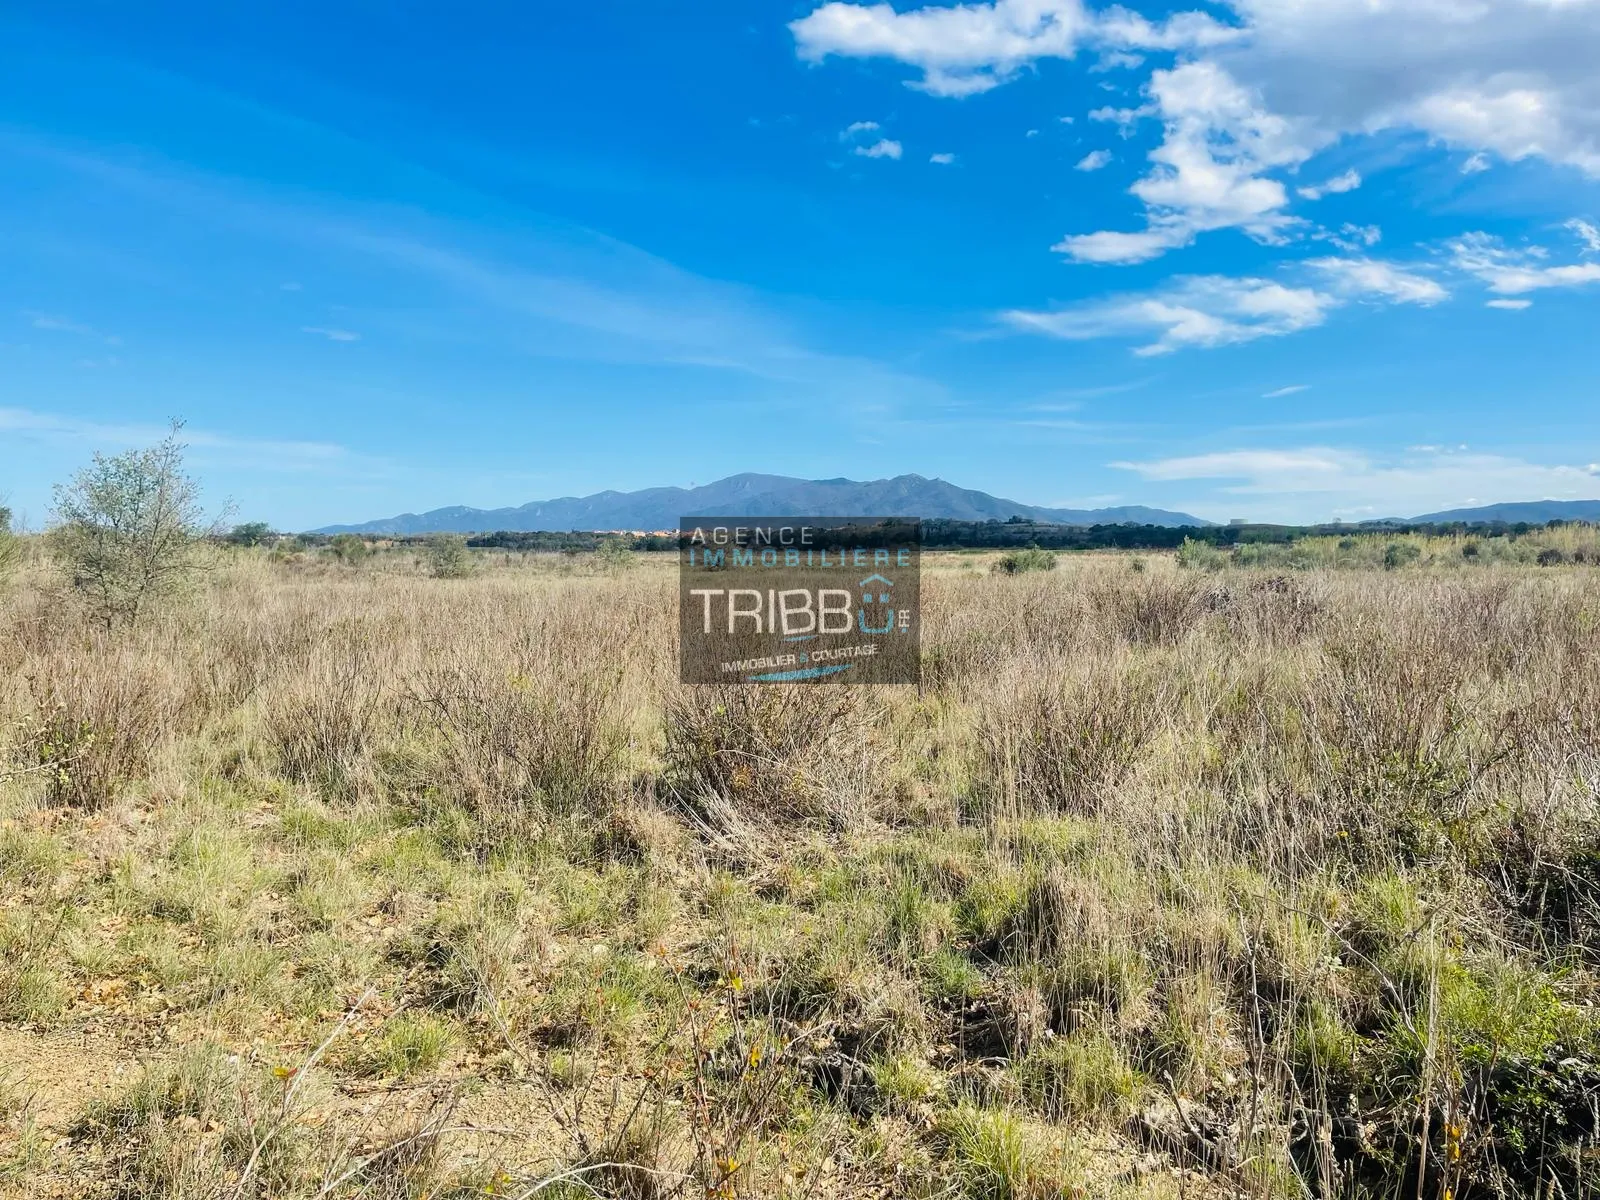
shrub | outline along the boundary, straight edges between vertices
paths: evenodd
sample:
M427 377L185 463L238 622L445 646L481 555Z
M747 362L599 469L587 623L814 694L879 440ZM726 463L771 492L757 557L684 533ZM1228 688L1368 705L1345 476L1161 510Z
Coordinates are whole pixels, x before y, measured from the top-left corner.
M92 465L79 472L69 484L56 487L54 546L69 573L74 588L86 597L94 617L108 627L119 622L132 623L159 601L182 590L198 568L195 552L198 540L206 533L197 483L183 471L183 445L177 441L178 425L156 446L111 457L96 453Z
M597 548L595 552L597 560L606 571L616 573L628 569L634 565L635 558L626 541L619 537L607 537Z
M8 507L0 505L0 583L15 570L22 558L23 552L22 541L11 531L12 513Z
M1176 553L1177 565L1182 569L1213 571L1221 570L1228 562L1228 556L1225 552L1206 542L1186 537Z
M1382 561L1385 569L1396 569L1417 561L1421 556L1421 549L1413 542L1392 541L1386 545Z
M463 536L445 533L429 535L424 544L424 557L432 576L441 579L457 579L470 577L475 572L475 562Z
M357 566L370 557L373 551L366 541L358 535L351 533L343 533L334 536L330 543L330 550L339 561L348 566Z
M1013 575L1036 571L1053 571L1057 565L1057 555L1053 552L1036 546L1023 549L1008 552L1000 557L991 568L994 573Z

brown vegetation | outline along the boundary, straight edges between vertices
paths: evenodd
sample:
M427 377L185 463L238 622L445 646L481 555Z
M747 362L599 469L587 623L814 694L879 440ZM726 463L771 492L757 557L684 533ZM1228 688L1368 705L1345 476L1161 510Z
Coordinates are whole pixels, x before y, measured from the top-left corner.
M932 556L926 569L925 689L702 689L677 683L671 564L629 570L556 556L493 560L459 579L396 551L369 558L242 549L206 578L195 602L115 628L75 608L38 554L0 597L0 1034L0 1192L128 1197L519 1196L1588 1196L1600 1100L1600 592L1592 567L1180 572L1170 558L1062 557L1054 572L992 573L981 556Z

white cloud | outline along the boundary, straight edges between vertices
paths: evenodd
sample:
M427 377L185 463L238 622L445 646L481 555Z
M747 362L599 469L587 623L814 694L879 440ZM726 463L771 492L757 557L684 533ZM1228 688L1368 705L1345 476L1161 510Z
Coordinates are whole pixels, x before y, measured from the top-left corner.
M1585 220L1574 218L1565 223L1565 227L1573 231L1576 236L1584 243L1585 253L1600 253L1600 228Z
M1323 323L1328 310L1339 303L1335 298L1308 288L1294 288L1263 279L1202 276L1179 278L1161 290L1147 294L1122 296L1070 309L1043 312L1014 310L1001 314L1001 319L1017 329L1070 340L1085 340L1106 337L1145 337L1155 333L1156 339L1135 349L1140 356L1159 355L1190 347L1211 348L1291 333Z
M1301 385L1291 385L1272 390L1263 394L1262 398L1273 399L1282 398L1309 390L1310 385L1299 384Z
M1309 259L1306 265L1322 273L1345 294L1360 297L1379 297L1395 303L1412 303L1432 305L1448 298L1449 293L1435 281L1383 261L1366 258L1330 258Z
M885 158L896 160L902 158L903 149L900 142L889 139L880 139L869 145L857 145L853 151L855 155L868 158Z
M265 469L307 469L319 466L335 467L377 462L354 455L344 447L331 443L247 438L184 427L179 436L182 443L214 461L226 461ZM0 408L0 430L21 440L48 445L122 449L153 444L169 434L171 427L153 424L113 424L20 408Z
M930 163L945 165L953 164L956 160L955 153L937 153L930 155Z
M1302 186L1296 190L1301 197L1311 200L1317 200L1326 195L1350 192L1360 187L1363 178L1356 170L1350 169L1318 186Z
M1513 457L1418 446L1390 459L1339 448L1308 447L1281 449L1244 449L1142 462L1117 462L1110 465L1154 482L1225 481L1224 494L1272 498L1277 512L1291 511L1303 519L1319 519L1332 513L1349 516L1408 516L1466 505L1538 498L1576 498L1593 496L1600 485L1600 465L1535 464Z
M841 141L849 141L864 133L877 132L880 128L879 123L874 121L857 121L846 127L839 135Z
M1112 161L1112 156L1108 150L1100 149L1091 152L1083 157L1076 165L1075 169L1079 171L1090 172L1102 169Z
M322 336L331 341L340 342L352 342L360 340L360 334L351 331L339 328L305 326L300 330L303 332Z
M1487 301L1485 306L1494 309L1513 311L1522 311L1532 306L1532 301L1525 299L1496 299Z
M1164 123L1164 140L1149 154L1153 169L1128 190L1146 205L1147 237L1121 242L1127 254L1119 258L1107 252L1120 245L1112 231L1066 237L1055 247L1077 261L1138 262L1190 243L1199 232L1236 226L1262 242L1281 242L1293 221L1282 212L1289 200L1284 184L1263 174L1272 168L1295 167L1310 157L1313 148L1295 124L1271 113L1215 63L1201 61L1154 72L1146 90L1151 104L1132 110L1098 110L1090 116L1126 124L1154 110Z
M1461 170L1469 174L1488 167L1491 156L1513 161L1534 157L1600 175L1600 3L1595 0L1225 0L1240 25L1227 26L1200 12L1180 12L1157 24L1118 6L1097 11L1078 0L1013 0L908 9L833 1L791 24L801 58L815 62L832 55L891 58L921 71L914 85L938 95L962 96L994 88L1042 58L1071 58L1084 46L1106 55L1136 50L1184 52L1176 67L1153 71L1142 106L1098 113L1126 124L1153 115L1166 127L1149 172L1131 191L1145 206L1146 229L1121 238L1128 257L1115 257L1116 239L1093 233L1062 240L1062 251L1085 262L1143 261L1209 230L1236 228L1269 243L1292 235L1284 183L1273 173L1290 171L1339 138L1409 128L1468 153ZM1307 192L1325 196L1330 188L1308 184Z
M1156 336L1134 352L1142 356L1160 355L1187 348L1213 348L1299 332L1322 324L1330 312L1355 302L1430 305L1448 297L1446 290L1431 279L1387 262L1365 258L1328 258L1314 259L1302 265L1300 280L1284 283L1261 278L1214 276L1180 277L1152 292L1114 297L1074 307L1046 311L1012 310L1001 313L999 318L1014 329L1070 340Z
M1449 245L1456 267L1480 279L1496 294L1513 296L1547 288L1580 286L1600 281L1600 263L1593 262L1554 266L1541 266L1548 254L1541 248L1509 249L1497 238L1481 231L1464 235Z
M831 55L861 58L888 58L919 68L922 77L909 85L938 96L961 97L991 90L1039 58L1071 58L1085 45L1110 51L1193 49L1221 44L1239 33L1200 13L1183 13L1158 24L1116 7L1095 14L1079 0L997 0L993 3L921 8L899 13L889 4L862 5L834 1L789 24L801 59L817 63Z

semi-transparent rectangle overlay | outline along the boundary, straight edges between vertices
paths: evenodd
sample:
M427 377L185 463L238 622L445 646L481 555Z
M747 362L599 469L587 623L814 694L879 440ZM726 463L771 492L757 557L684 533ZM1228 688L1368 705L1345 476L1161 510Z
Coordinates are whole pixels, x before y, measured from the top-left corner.
M736 518L683 518L679 530L680 671L683 682L698 684L916 684L920 682L920 523L917 519L816 517Z

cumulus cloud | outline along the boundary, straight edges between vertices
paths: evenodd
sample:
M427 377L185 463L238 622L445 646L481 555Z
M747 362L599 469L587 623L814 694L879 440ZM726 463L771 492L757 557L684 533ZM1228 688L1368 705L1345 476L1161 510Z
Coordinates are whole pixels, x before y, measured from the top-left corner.
M1079 171L1090 172L1102 169L1112 161L1112 156L1108 150L1100 149L1091 152L1084 156L1076 165L1075 169Z
M1474 232L1465 235L1449 244L1455 265L1485 283L1491 291L1501 295L1514 296L1542 289L1580 286L1600 281L1600 261L1551 266L1545 265L1549 252L1540 247L1523 249L1508 248L1500 239L1486 233Z
M1512 162L1535 157L1600 176L1600 1L1584 0L1226 0L1236 24L1182 11L1157 23L1118 6L1095 11L1080 0L995 0L990 4L931 5L898 12L888 4L852 4L833 0L791 24L801 58L818 62L832 55L893 59L920 72L913 85L937 95L960 97L997 87L1042 58L1071 58L1085 46L1104 56L1133 52L1181 52L1177 66L1152 72L1142 105L1094 114L1127 125L1152 117L1163 122L1162 142L1151 155L1151 171L1131 189L1145 207L1145 229L1080 234L1063 239L1058 248L1077 261L1139 263L1211 230L1235 228L1269 243L1292 235L1295 224L1283 211L1289 197L1280 178L1341 137L1410 128L1467 153L1463 173L1487 169L1492 155ZM1329 184L1306 185L1307 198L1317 198L1359 180L1343 175Z
M1198 61L1154 72L1146 90L1150 104L1135 110L1098 110L1090 116L1126 124L1150 112L1159 113L1164 125L1163 141L1148 155L1153 168L1128 190L1145 204L1147 229L1131 235L1110 231L1065 237L1055 248L1078 262L1139 262L1191 242L1200 232L1236 226L1262 242L1281 242L1293 221L1283 211L1289 200L1284 184L1265 173L1274 168L1296 167L1310 157L1314 147L1297 124L1271 113L1215 63Z
M956 154L945 152L930 155L930 163L942 165L948 165L953 164L956 160Z
M900 142L889 139L880 139L870 144L858 145L854 147L853 153L858 156L869 158L888 158L896 161L902 157L903 149Z
M1532 301L1525 299L1494 299L1486 302L1485 306L1494 309L1512 311L1522 311L1532 306Z
M863 134L875 132L880 129L879 123L874 121L856 121L846 127L840 134L840 141L850 141Z
M1304 186L1297 188L1298 195L1309 200L1317 200L1326 195L1343 193L1355 190L1361 186L1362 177L1356 170L1350 169L1320 185Z
M1040 58L1072 59L1083 46L1110 51L1195 49L1218 45L1239 33L1201 13L1182 13L1158 24L1116 7L1096 14L1078 0L997 0L993 3L929 7L899 12L886 3L866 5L833 1L790 24L800 58L816 63L830 56L892 59L919 69L921 76L908 85L938 96L961 97L989 91Z

